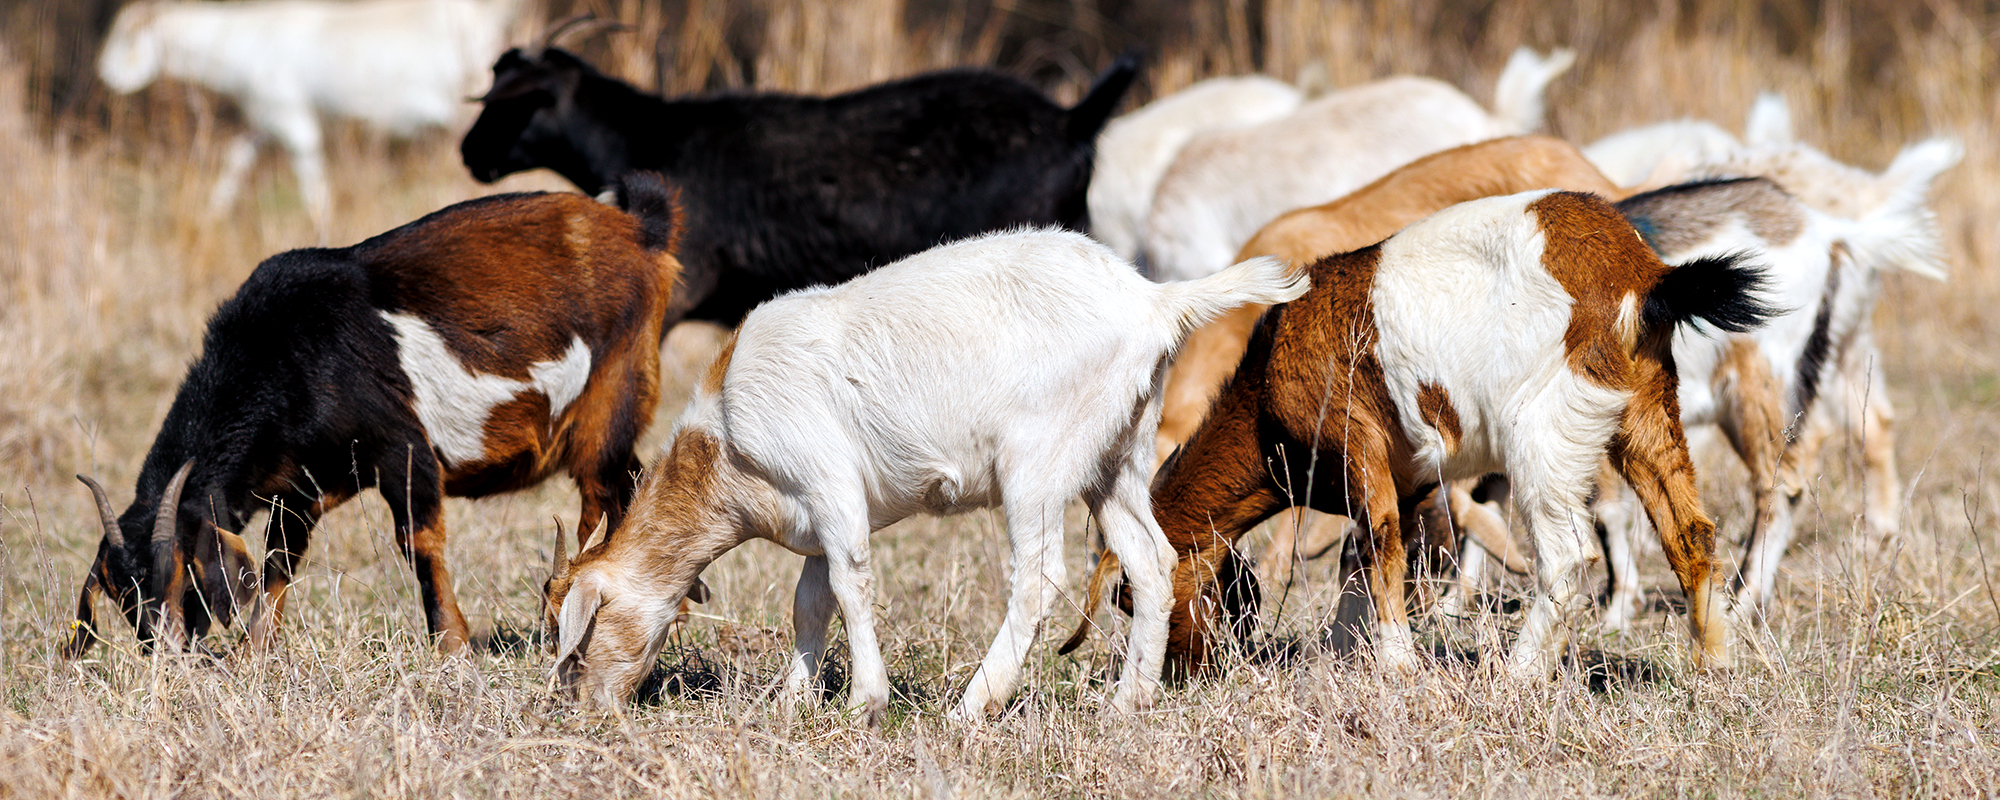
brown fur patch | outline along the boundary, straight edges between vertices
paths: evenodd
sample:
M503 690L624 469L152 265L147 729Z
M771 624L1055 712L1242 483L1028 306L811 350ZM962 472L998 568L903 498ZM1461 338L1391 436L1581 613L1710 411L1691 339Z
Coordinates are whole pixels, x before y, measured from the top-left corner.
M1570 369L1600 385L1623 389L1632 383L1631 352L1618 334L1618 322L1626 297L1644 298L1669 270L1641 240L1627 219L1603 199L1582 193L1554 192L1529 205L1544 233L1543 266L1574 300L1563 342Z
M1237 261L1264 255L1283 257L1295 265L1305 265L1330 254L1352 251L1381 241L1412 222L1452 205L1479 198L1556 187L1618 197L1625 193L1596 170L1573 144L1548 136L1518 136L1470 144L1421 158L1344 197L1319 206L1292 211L1267 224L1238 252ZM1246 306L1192 333L1169 375L1157 445L1160 459L1191 434L1241 356L1262 306Z
M1417 398L1419 414L1425 423L1440 433L1447 453L1455 453L1463 436L1459 419L1450 401L1447 391L1440 385L1429 382L1420 382Z

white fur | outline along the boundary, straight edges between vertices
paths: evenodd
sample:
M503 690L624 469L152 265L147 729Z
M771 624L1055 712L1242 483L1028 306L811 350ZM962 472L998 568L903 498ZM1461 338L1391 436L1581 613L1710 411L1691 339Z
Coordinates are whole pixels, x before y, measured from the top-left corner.
M1873 348L1872 318L1884 273L1904 271L1942 280L1947 274L1932 213L1922 204L1933 180L1958 161L1961 152L1955 140L1933 139L1906 148L1880 176L1832 160L1816 149L1796 142L1740 150L1687 173L1770 176L1799 199L1794 210L1808 221L1800 235L1790 243L1763 242L1739 218L1718 229L1708 241L1662 256L1670 263L1733 252L1756 253L1768 271L1774 305L1789 312L1749 335L1779 381L1787 423L1794 433L1807 425L1835 426L1838 418L1862 419L1869 409L1848 407L1863 395L1884 414L1888 408L1879 356ZM1715 423L1719 414L1715 369L1725 355L1726 339L1683 330L1675 340L1683 421L1688 428ZM1599 514L1606 517L1612 593L1605 611L1605 626L1622 630L1635 612L1640 589L1628 538L1641 532L1646 520L1629 511L1630 502L1608 492ZM1770 600L1775 585L1777 565L1792 536L1792 513L1801 496L1779 497L1769 530L1755 532L1743 566L1738 609L1754 612ZM1803 412L1791 404L1798 391L1799 363L1822 303L1830 303L1830 349L1823 364L1817 402ZM1869 527L1881 536L1894 528L1893 509L1870 508ZM1831 269L1843 269L1835 296L1822 298ZM1836 242L1847 248L1852 260L1837 263L1828 256ZM1775 141L1773 111L1762 110L1767 141ZM1870 476L1870 481L1897 482L1892 472Z
M225 170L211 194L212 214L230 207L261 142L274 139L290 154L304 202L324 237L332 200L325 178L318 113L357 119L398 136L449 125L466 114L465 96L475 91L504 43L505 30L520 0L254 0L228 3L143 0L122 9L105 40L98 63L100 77L115 91L129 94L163 75L203 86L236 101L251 129L230 142Z
M1578 603L1584 568L1592 555L1585 497L1630 394L1600 386L1570 369L1563 343L1573 299L1543 265L1544 233L1529 205L1550 193L1545 190L1460 203L1419 221L1383 243L1371 296L1378 334L1378 355L1404 437L1414 447L1412 470L1422 479L1443 482L1495 472L1508 472L1534 548L1539 589L1509 660L1516 674L1547 673L1553 666L1554 635L1564 615ZM1424 423L1417 401L1419 384L1429 382L1445 388L1461 429L1457 450L1447 452L1441 435ZM1392 651L1411 648L1405 628L1390 642Z
M1186 280L1206 275L1230 263L1239 248L1265 224L1287 210L1330 202L1424 155L1477 141L1528 132L1523 104L1538 106L1545 83L1567 66L1560 52L1545 62L1535 58L1513 60L1500 80L1510 105L1490 112L1452 86L1428 78L1396 77L1334 92L1310 102L1291 115L1257 125L1202 133L1184 145L1158 186L1146 222L1143 252L1148 271L1161 280Z
M1608 135L1581 149L1585 156L1610 182L1622 187L1656 186L1665 184L1653 176L1664 164L1668 173L1680 172L1691 166L1725 157L1744 146L1734 135L1707 121L1690 119L1680 119L1629 129Z
M720 392L698 388L671 438L699 430L720 443L726 455L714 464L724 506L705 515L728 527L726 541L764 537L808 558L794 601L798 645L786 686L794 698L815 680L833 607L843 613L853 662L849 703L873 717L887 704L889 687L872 620L871 532L909 515L1002 507L1012 548L1011 591L1006 618L953 716L976 721L1014 695L1027 650L1067 576L1061 553L1064 505L1081 495L1092 508L1133 587L1135 614L1125 666L1112 705L1126 711L1150 704L1162 665L1174 554L1152 517L1147 488L1164 365L1189 329L1235 305L1286 301L1303 294L1307 281L1273 259L1255 259L1197 284L1152 285L1104 246L1080 234L1050 230L995 234L940 246L832 288L807 289L776 298L753 311L741 326ZM715 532L662 531L644 546L673 552ZM592 650L574 668L585 674L622 658ZM578 568L578 582L605 587L590 574L613 553Z
M427 322L415 315L384 311L379 315L392 326L398 346L399 362L414 391L416 415L446 467L476 463L485 456L485 424L493 409L531 390L549 398L552 423L580 395L591 373L591 353L581 339L576 337L561 359L534 363L529 367L530 379L520 380L489 374L476 374L466 369Z
M1145 221L1156 187L1180 148L1197 133L1252 125L1293 113L1305 97L1296 87L1264 76L1211 77L1111 121L1097 139L1095 162L1087 196L1093 236L1126 260L1138 259Z

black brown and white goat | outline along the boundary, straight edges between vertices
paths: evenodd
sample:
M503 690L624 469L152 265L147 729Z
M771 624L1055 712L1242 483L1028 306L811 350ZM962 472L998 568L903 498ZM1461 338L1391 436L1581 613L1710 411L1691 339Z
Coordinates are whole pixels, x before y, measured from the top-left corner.
M1250 526L1294 504L1360 519L1366 589L1375 600L1373 633L1378 664L1409 668L1416 660L1404 606L1404 553L1400 518L1433 486L1459 478L1506 471L1533 543L1538 588L1508 662L1518 677L1547 676L1564 639L1565 616L1579 605L1593 529L1586 508L1600 460L1607 457L1638 490L1687 595L1696 664L1726 662L1727 624L1711 573L1714 525L1702 511L1679 420L1671 342L1675 330L1698 318L1728 330L1749 329L1770 313L1751 294L1760 277L1730 257L1665 266L1610 203L1592 195L1544 190L1462 203L1427 217L1377 245L1323 258L1312 265L1309 294L1271 311L1259 322L1237 371L1189 442L1163 467L1153 486L1154 514L1179 554L1168 658L1186 666L1206 661L1216 612L1240 617L1239 598L1219 591L1240 567L1230 548ZM1107 556L1093 579L1092 597L1117 565Z
M814 685L835 605L844 617L853 664L848 704L873 721L887 704L890 688L874 630L869 538L874 531L912 514L1003 507L1013 554L1007 616L952 716L974 721L1004 706L1020 684L1022 663L1064 579L1063 508L1082 496L1102 525L1110 551L1129 561L1135 612L1127 660L1111 706L1124 711L1150 705L1161 669L1173 553L1148 510L1147 486L1164 364L1187 331L1232 306L1299 297L1306 281L1273 259L1253 260L1200 281L1161 285L1147 281L1105 247L1078 233L1046 230L996 234L944 245L836 287L805 290L775 299L753 311L707 374L676 427L670 448L648 471L626 524L569 564L559 561L545 605L559 609L554 683L594 707L620 704L649 672L679 598L708 563L750 538L765 538L807 558L795 599L796 652L785 685L790 700Z
M79 655L94 642L92 599L100 591L113 597L143 640L179 650L217 621L227 625L255 597L258 571L237 533L258 510L269 509L261 595L248 625L253 641L265 641L275 630L292 576L316 522L326 510L373 486L390 502L398 547L415 568L429 629L446 651L464 649L469 635L444 560L443 497L489 495L528 487L566 470L582 494L580 533L603 517L615 527L633 492L634 442L648 425L657 397L660 328L680 268L671 251L680 226L674 200L657 176L634 174L619 186L625 211L576 194L508 194L462 202L348 248L291 250L263 261L209 322L201 357L191 365L138 475L134 501L117 517L102 487L87 478L101 515L104 536L78 602L78 629L66 650Z

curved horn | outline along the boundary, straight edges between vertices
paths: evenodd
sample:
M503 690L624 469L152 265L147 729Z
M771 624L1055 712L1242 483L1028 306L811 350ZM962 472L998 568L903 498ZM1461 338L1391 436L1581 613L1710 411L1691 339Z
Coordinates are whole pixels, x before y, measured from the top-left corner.
M590 11L565 18L551 29L534 48L534 53L537 57L544 51L556 46L558 40L580 29L586 32L594 32L600 30L629 30L631 27L614 20L598 20Z
M124 546L122 530L118 524L113 508L105 491L98 482L82 474L75 476L91 490L98 510L105 537L113 549L123 550Z
M558 518L555 522L556 526L555 545L551 573L552 580L560 580L568 576L571 564L567 553L566 532Z
M171 652L185 648L187 629L180 597L173 589L183 584L185 562L180 551L177 525L178 511L183 490L193 464L191 458L175 473L162 493L160 506L151 539L153 555L152 576L153 596L160 601L160 626L154 635L163 640Z
M182 492L193 463L191 459L182 465L172 477L162 494L151 538L151 542L154 553L154 568L152 578L156 595L165 590L171 570L161 568L164 562L172 562L172 550L178 548L177 514Z

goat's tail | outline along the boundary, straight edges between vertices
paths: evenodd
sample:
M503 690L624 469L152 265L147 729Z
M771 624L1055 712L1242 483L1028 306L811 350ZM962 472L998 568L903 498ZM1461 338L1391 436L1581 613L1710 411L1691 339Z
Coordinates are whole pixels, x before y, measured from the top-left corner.
M1230 310L1248 304L1274 305L1298 298L1311 288L1307 270L1293 270L1285 260L1266 256L1247 260L1204 278L1158 285L1159 307L1174 330L1176 343L1183 340L1189 333Z
M1551 81L1568 70L1575 62L1575 52L1562 47L1543 57L1530 48L1520 47L1512 54L1496 82L1494 97L1494 112L1499 118L1512 124L1518 133L1527 133L1540 129L1545 123L1544 91Z
M1099 76L1082 100L1067 112L1065 125L1067 134L1073 142L1093 142L1136 78L1141 61L1140 53L1135 50L1122 53L1105 72Z
M1877 271L1900 270L1940 281L1947 280L1949 272L1933 212L1924 204L1933 181L1962 158L1962 145L1950 138L1935 138L1906 147L1882 175L1882 180L1893 188L1885 201L1856 221L1845 237L1857 263Z
M1737 253L1728 255L1704 257L1676 266L1666 273L1644 300L1642 315L1642 330L1649 334L1665 332L1698 319L1724 331L1741 333L1759 328L1783 312L1761 298L1767 283L1765 270L1753 265L1749 254Z
M643 247L653 252L676 252L685 227L684 210L680 202L678 189L672 186L658 173L649 171L632 171L619 176L613 183L615 205L637 219L640 224L640 242Z

